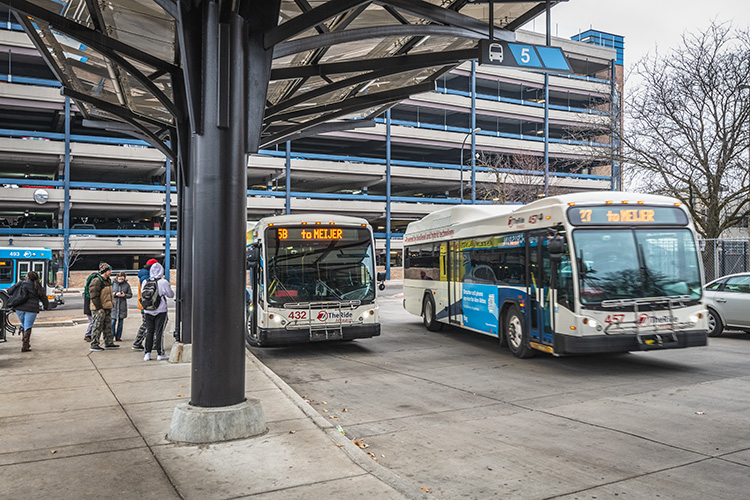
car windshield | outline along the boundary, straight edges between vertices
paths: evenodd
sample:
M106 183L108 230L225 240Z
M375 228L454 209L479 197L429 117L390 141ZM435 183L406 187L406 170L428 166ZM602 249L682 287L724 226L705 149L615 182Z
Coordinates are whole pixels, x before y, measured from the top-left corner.
M637 229L633 230L580 230L573 231L573 236L579 272L580 301L584 304L597 304L605 300L673 296L688 296L692 299L699 299L702 293L699 264L693 236L689 229L667 230Z
M268 289L267 294L268 302L275 305L287 303L345 301L355 300L369 302L375 299L375 284L371 232L366 228L318 229L293 228L269 228L266 232L266 260ZM341 231L332 233L316 233L312 231ZM333 233L335 239L327 238Z

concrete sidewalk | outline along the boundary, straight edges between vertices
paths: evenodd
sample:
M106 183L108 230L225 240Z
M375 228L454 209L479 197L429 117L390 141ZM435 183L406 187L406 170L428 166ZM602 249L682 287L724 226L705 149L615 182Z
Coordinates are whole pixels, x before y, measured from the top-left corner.
M82 339L87 325L34 327L31 341L32 353L20 353L21 339L12 335L0 348L0 497L18 499L150 499L309 498L428 498L420 488L383 468L350 440L357 436L344 436L252 355L246 355L246 396L261 400L269 432L259 437L232 442L198 446L174 445L165 439L176 404L189 400L191 366L163 361L143 361L143 353L129 349L139 322L133 317L126 320L121 349L93 353ZM173 339L164 338L167 353Z

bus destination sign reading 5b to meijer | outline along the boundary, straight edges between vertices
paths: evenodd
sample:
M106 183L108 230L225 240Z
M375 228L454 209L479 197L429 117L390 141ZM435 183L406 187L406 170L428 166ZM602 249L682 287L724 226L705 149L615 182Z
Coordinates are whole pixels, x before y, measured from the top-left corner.
M343 238L344 234L344 229L339 228L319 227L314 226L309 228L299 228L293 227L276 229L278 240L285 240L290 239L293 240L339 240Z
M640 205L607 205L608 206L573 207L568 210L568 217L572 225L586 225L685 225L689 222L684 211L676 207L652 207Z

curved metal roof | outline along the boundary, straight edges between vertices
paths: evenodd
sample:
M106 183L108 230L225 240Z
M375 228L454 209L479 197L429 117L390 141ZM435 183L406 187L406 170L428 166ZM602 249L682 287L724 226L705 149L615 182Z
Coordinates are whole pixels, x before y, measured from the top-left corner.
M357 126L351 120L375 117L387 107L415 93L431 90L435 79L458 64L477 57L477 40L488 37L490 9L486 1L474 3L468 0L327 0L281 0L278 25L263 34L264 48L274 52L259 146L269 146L296 136L312 134L336 120L341 128ZM178 124L186 122L190 107L184 97L186 83L191 77L185 65L185 45L197 42L185 39L185 30L178 29L187 12L201 7L205 0L2 0L15 14L62 84L64 94L75 99L86 118L129 123L130 129L175 160L176 152L165 140L173 136ZM514 40L514 30L545 9L546 2L494 0L494 38ZM218 2L222 9L236 9L241 0Z

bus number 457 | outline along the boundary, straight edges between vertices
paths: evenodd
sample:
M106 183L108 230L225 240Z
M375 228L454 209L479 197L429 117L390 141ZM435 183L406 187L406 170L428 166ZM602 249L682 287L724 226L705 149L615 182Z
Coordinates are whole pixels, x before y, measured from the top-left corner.
M625 314L614 314L610 315L607 315L605 319L605 323L609 324L612 323L619 323L623 322L625 318Z

